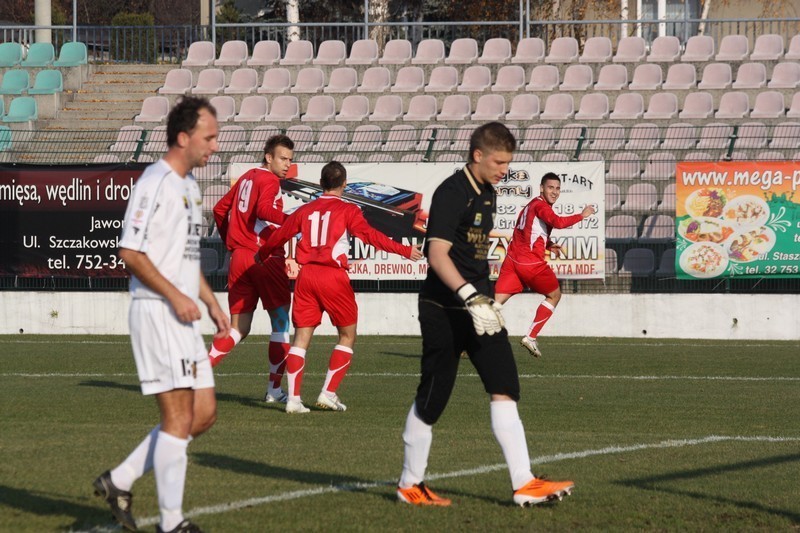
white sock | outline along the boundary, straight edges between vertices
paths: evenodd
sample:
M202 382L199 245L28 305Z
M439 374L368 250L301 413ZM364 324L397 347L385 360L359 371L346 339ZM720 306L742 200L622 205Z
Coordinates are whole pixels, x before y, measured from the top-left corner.
M187 450L188 440L182 439L161 431L158 435L153 456L153 460L161 519L160 525L163 531L172 530L183 521L182 505L187 465Z
M160 431L160 425L157 425L122 463L111 471L111 479L113 484L121 490L129 492L135 482L147 472L153 468L153 454L158 434Z
M426 469L432 441L432 426L427 424L418 417L413 403L408 414L404 431L402 436L404 443L404 462L399 484L400 488L408 488L423 481Z
M517 490L526 484L534 478L530 468L530 462L523 425L518 414L516 401L490 401L492 430L502 450L509 469L513 489Z

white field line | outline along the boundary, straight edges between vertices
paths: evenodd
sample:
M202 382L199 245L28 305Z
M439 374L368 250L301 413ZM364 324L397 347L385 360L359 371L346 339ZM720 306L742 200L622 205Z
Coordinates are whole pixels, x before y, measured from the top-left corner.
M579 459L590 457L634 452L653 449L676 448L723 442L762 442L771 443L800 442L800 437L744 436L727 436L712 435L695 439L672 439L650 444L637 444L626 446L611 446L602 448L540 456L531 460L532 465L548 464L561 461ZM370 489L383 486L393 486L397 479L389 480L313 487L309 489L292 491L266 496L209 506L193 508L184 515L192 517L211 514L219 514L244 508L333 493ZM432 480L465 477L505 470L508 466L504 463L444 473L426 475L426 480ZM138 526L147 526L157 524L160 517L148 517L137 521Z

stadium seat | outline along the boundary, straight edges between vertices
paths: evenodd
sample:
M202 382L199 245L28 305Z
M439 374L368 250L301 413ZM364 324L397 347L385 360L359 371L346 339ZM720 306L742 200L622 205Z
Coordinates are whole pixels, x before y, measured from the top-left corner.
M240 67L247 61L249 54L248 46L246 42L241 40L231 40L223 42L219 56L214 62L214 66L225 66Z
M20 66L24 68L28 68L37 67L42 68L51 66L55 59L55 51L51 42L38 42L30 45L25 58L21 61Z
M453 92L456 88L458 84L458 72L456 68L451 66L440 66L434 68L431 72L428 83L425 87L425 92Z
M429 122L437 115L437 102L435 97L431 95L414 95L409 102L407 111L403 117L403 121L407 121Z
M536 161L531 154L515 152L514 154L513 161L514 163L533 162Z
M767 81L766 66L762 63L751 62L749 63L742 63L739 67L737 71L736 81L732 84L732 88L737 89L756 89L764 87Z
M369 100L364 95L349 95L342 100L339 113L335 116L335 121L348 121L359 122L367 118L369 114Z
M765 150L757 153L754 159L758 161L784 161L787 159L785 154L781 151Z
M614 183L605 182L605 192L604 196L605 204L605 212L617 210L621 205L621 194L619 186Z
M655 270L655 259L654 252L648 248L632 248L627 250L623 258L621 267L619 271L620 274L628 274L634 277L648 277L653 275Z
M492 76L489 68L483 65L472 65L465 69L462 76L462 83L457 88L457 92L483 92L488 90L492 83Z
M511 60L512 48L510 40L506 38L490 38L484 43L481 55L478 59L478 64L502 64L507 63Z
M729 144L733 129L731 125L719 123L706 123L701 130L697 148L701 150L712 149L720 149L725 148Z
M374 153L367 157L366 162L369 163L377 163L390 162L394 162L394 159L391 154L387 153Z
M694 89L696 85L696 70L693 64L686 63L675 63L669 67L664 83L662 85L662 90L687 90Z
M380 127L375 125L359 125L353 132L351 143L347 147L348 152L360 152L364 154L378 152L381 150L382 140L382 131Z
M65 42L60 49L58 57L52 64L53 67L75 67L89 64L88 63L88 52L86 44L82 42Z
M800 34L794 36L791 40L787 51L784 57L785 60L800 60Z
M525 71L520 65L505 65L498 70L496 77L495 82L491 87L491 92L518 92L524 89L525 83Z
M699 89L725 89L730 88L732 81L732 72L730 64L726 63L710 63L704 67L701 81L697 84Z
M338 66L343 64L347 56L346 47L345 42L338 40L324 40L319 45L316 57L312 60L312 64L315 65Z
M233 119L235 115L236 106L235 105L235 101L233 97L226 95L222 95L220 96L215 96L210 99L210 103L216 110L216 117L218 122L226 122Z
M325 77L322 69L315 67L308 67L300 69L297 73L297 77L294 84L289 91L294 94L314 94L322 91L325 84Z
M764 91L757 94L752 111L750 113L750 118L779 118L783 116L785 112L785 105L783 93L776 91Z
M675 178L676 168L676 156L671 152L664 151L652 153L648 156L642 176L642 180L649 181L670 181Z
M672 119L676 117L678 113L678 100L675 94L668 92L660 92L652 95L648 104L647 112L644 113L643 118L648 119Z
M122 152L135 152L144 138L144 130L141 126L130 125L120 128L115 141L109 148L109 152L115 153Z
M324 93L350 93L354 91L358 84L358 79L356 70L351 67L340 67L331 71L328 83L323 90Z
M374 65L378 59L378 44L376 40L372 39L361 39L356 41L352 44L350 53L345 62L346 65Z
M613 54L611 41L608 37L602 36L588 38L584 43L583 52L579 58L579 63L606 63L610 61Z
M204 69L199 72L196 85L189 91L193 94L212 95L220 94L225 89L225 76L222 69L212 68Z
M121 161L117 155L113 154L101 154L93 157L92 163L102 164L113 163L120 163ZM2 140L3 131L4 130L0 129L0 151L4 150L3 149Z
M572 37L557 37L552 41L548 55L544 59L546 63L552 63L569 64L577 62L579 55L579 49L577 40Z
M567 151L571 153L576 150L580 142L585 142L587 138L587 131L588 129L585 124L575 123L570 123L561 128L558 139L552 149L559 151Z
M618 271L618 258L617 253L614 249L610 248L605 248L605 274L616 274Z
M646 43L642 37L634 36L628 36L620 39L617 47L617 51L611 61L615 63L638 63L644 61L646 54Z
M715 118L726 118L735 119L744 117L750 112L749 99L747 93L743 91L724 92L720 99L718 111L714 115Z
M313 59L313 44L307 40L298 40L294 41L289 41L285 50L284 57L279 60L279 64L283 66L293 65L296 66L301 66L310 64Z
M433 152L439 152L449 150L460 151L458 146L453 146L464 138L468 144L469 137L476 126L470 124L462 127L456 130L456 137L454 138L450 128L443 127L440 125L432 124L423 128L419 136L419 139L415 149L422 152L426 152L430 149Z
M574 113L574 104L572 95L568 94L553 94L548 96L543 110L539 116L540 120L567 120L573 117Z
M445 60L445 64L471 64L477 62L478 56L478 45L476 40L472 38L458 38L453 41L450 47L449 54Z
M295 144L294 152L305 152L311 150L314 144L314 131L309 125L295 125L288 128L285 134L290 137Z
M161 154L168 150L167 141L166 125L159 125L152 129L146 138L146 142L143 148L144 152Z
M348 132L345 126L337 125L326 125L320 131L316 143L313 148L313 152L327 152L333 157L346 150Z
M530 76L530 83L524 88L528 91L553 91L559 84L559 73L558 68L553 65L538 65L532 69Z
M188 50L186 59L183 60L182 67L193 66L203 66L203 67L212 65L216 57L216 52L214 43L207 41L196 41L191 43Z
M637 66L634 71L632 79L628 87L629 90L657 90L661 87L662 81L662 71L660 65L645 63Z
M265 66L270 67L277 64L280 60L281 56L281 50L280 45L277 41L271 40L262 40L255 43L251 57L246 61L246 65L251 67L260 66Z
M642 118L644 111L644 101L642 95L638 93L621 93L616 99L613 112L608 116L613 120L634 120Z
M396 95L387 95L385 94L378 97L374 105L373 111L368 118L369 121L384 121L393 122L399 120L403 113L403 106L402 99Z
M192 70L180 68L181 69L172 69L167 72L164 84L158 91L159 94L174 94L185 95L192 89L193 83Z
M652 62L673 62L679 59L681 51L681 45L678 37L667 35L662 35L655 38L651 44L650 52L645 61Z
M23 58L23 50L21 44L16 42L5 42L0 44L0 67L5 68L10 68L19 66Z
M406 39L395 39L388 41L384 47L383 55L378 62L381 65L403 65L409 62L412 56L412 47L410 41Z
M519 150L524 151L529 151L538 152L551 150L554 146L555 142L555 134L552 126L545 124L536 124L526 127L523 139L519 146Z
M268 112L268 101L264 96L252 95L244 98L240 104L239 111L234 117L234 122L263 122Z
M414 126L408 125L393 125L387 134L386 141L380 150L387 152L394 152L399 153L413 150L417 142L417 130Z
M279 95L272 100L269 113L264 119L269 122L290 122L297 119L300 113L300 107L297 97L289 95Z
M211 212L216 204L230 189L230 185L216 184L208 185L203 191L203 211L207 213Z
M30 87L30 76L28 70L16 69L5 71L0 84L0 95L23 95Z
M603 120L609 118L609 104L607 94L598 92L584 95L581 99L579 108L575 115L575 120Z
M370 67L364 71L361 84L357 87L356 91L360 93L382 93L388 91L391 84L391 79L389 70L385 67ZM419 88L423 87L421 83Z
M217 250L212 248L200 247L200 264L202 273L207 276L215 273L219 267L219 258Z
M637 154L623 151L614 154L609 165L608 178L613 181L630 181L639 179L641 162L640 158Z
M778 34L759 34L756 38L753 51L750 55L750 61L777 61L784 55L784 41L782 36Z
M800 84L800 63L794 62L783 62L775 65L772 71L771 79L766 87L775 89L779 88L796 89Z
M747 122L740 125L737 133L737 137L735 144L735 149L759 149L767 147L767 128L765 124L761 122Z
M224 94L248 94L256 92L258 85L258 75L256 70L251 68L239 68L232 72L228 86L223 91Z
M684 159L686 161L702 161L706 162L711 161L716 161L720 158L713 157L707 152L697 151L693 151L685 154Z
M501 120L505 114L505 100L503 96L495 94L485 94L480 96L476 104L475 112L470 116L471 120L488 121L494 121Z
M678 116L682 119L702 119L710 117L713 112L713 98L711 94L707 92L690 92L685 96L682 109Z
M715 61L742 61L747 58L749 51L749 44L747 36L731 34L723 36L720 42L719 50L715 57Z
M598 74L597 81L594 86L594 90L601 91L617 91L625 89L628 84L628 74L625 66L617 64L608 64L602 66Z
M641 123L630 127L628 139L624 147L627 150L635 150L640 151L653 150L657 148L660 142L660 131L658 125L651 123Z
M275 126L271 125L260 125L250 131L248 142L244 149L245 152L258 152L262 155L267 140L271 137L280 133L279 129Z
M282 94L287 92L291 86L291 74L288 69L279 67L267 69L264 74L262 84L256 91L260 94Z
M676 183L673 182L666 185L662 194L662 198L658 208L659 211L670 213L675 213L676 201Z
M625 244L635 241L638 235L638 224L636 219L631 215L617 214L609 217L606 221L606 242L613 244Z
M232 125L228 125L220 128L217 141L218 141L219 152L223 153L228 152L238 152L243 151L246 144L247 137L247 133L242 126Z
M324 163L325 159L322 155L318 154L301 154L297 159L297 163Z
M170 106L168 98L163 96L152 96L147 98L143 101L140 113L134 117L134 122L160 122L166 119Z
M681 58L681 62L707 62L713 59L715 51L715 43L713 38L708 35L696 35L689 38L686 43L684 52Z
M446 97L442 104L441 110L436 117L436 121L452 121L467 120L471 114L471 106L470 99L467 95L451 94Z
M597 127L594 132L589 148L590 150L603 151L616 151L621 149L625 142L625 129L623 125L612 123L607 123Z
M585 91L591 88L593 84L593 73L592 68L587 65L574 64L568 66L564 72L562 83L558 86L560 91Z
M635 183L629 186L622 208L623 211L646 211L653 210L657 207L658 201L658 196L656 187L651 183Z
M403 92L416 93L422 90L424 86L424 72L421 67L413 66L407 66L399 69L396 75L395 83L391 88L391 92Z
M413 59L411 61L412 64L421 65L419 64L435 65L443 62L445 57L445 49L443 41L440 39L424 39L417 44L416 52Z
M467 162L461 154L450 153L447 153L436 156L436 162L442 162L457 163L462 164Z
M783 122L774 126L771 140L769 146L772 149L789 149L794 150L800 148L800 123L794 122Z
M518 40L515 54L511 60L511 64L531 64L543 62L545 54L545 45L543 39L536 37L529 37Z
M694 125L687 123L672 123L667 128L664 135L664 139L661 148L665 150L684 150L694 148L698 140L696 128Z
M786 116L790 118L800 118L800 92L796 92L793 96L791 102L789 110L786 112Z
M638 239L639 243L645 244L652 243L660 243L671 242L675 240L675 221L672 216L660 214L654 214L646 217L644 221L641 234Z
M332 121L336 113L335 101L333 97L328 95L314 95L309 100L306 106L305 112L301 117L301 122L327 122Z
M675 264L676 250L675 248L668 248L662 253L658 268L655 273L657 278L672 278L676 276Z
M337 161L343 164L348 164L359 163L360 161L359 155L355 153L340 153L335 156Z
M532 120L540 115L540 103L537 95L529 94L517 94L513 98L508 112L505 117L506 120L516 120L523 121Z
M560 152L551 152L541 156L538 161L545 162L564 162L569 161L570 157L565 154Z
M400 162L415 163L423 162L424 158L424 154L420 153L412 153L410 154L406 154L400 157Z

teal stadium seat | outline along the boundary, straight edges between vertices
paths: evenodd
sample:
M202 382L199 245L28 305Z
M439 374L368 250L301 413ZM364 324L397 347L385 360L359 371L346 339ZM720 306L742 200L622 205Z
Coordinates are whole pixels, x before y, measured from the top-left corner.
M53 62L53 66L58 67L70 67L86 65L88 64L88 53L86 45L81 42L68 42L63 44L60 50L59 56L57 60Z
M0 152L10 149L12 144L11 141L11 131L9 127L5 126L0 126Z
M11 67L18 66L22 60L22 47L19 43L11 42L6 42L1 44L0 45L0 67Z
M8 113L3 117L2 121L8 123L26 122L38 119L38 111L36 102L34 98L27 96L14 98L9 105Z
M50 43L34 43L29 48L25 59L21 62L20 66L25 67L50 67L55 59L55 53L53 45Z
M30 88L30 76L27 70L15 69L13 70L6 71L0 83L0 94L7 95L21 95Z
M33 87L27 91L29 95L42 94L55 94L63 92L63 78L62 73L58 70L42 70L37 73L35 79Z

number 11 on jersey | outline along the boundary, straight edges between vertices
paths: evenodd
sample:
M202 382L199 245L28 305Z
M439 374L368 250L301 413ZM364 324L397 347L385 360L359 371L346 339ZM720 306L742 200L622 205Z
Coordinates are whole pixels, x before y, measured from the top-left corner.
M310 233L310 242L312 247L325 246L326 244L328 228L331 212L327 211L322 215L317 211L316 211L307 216L311 224ZM322 222L321 227L320 226L320 221Z

